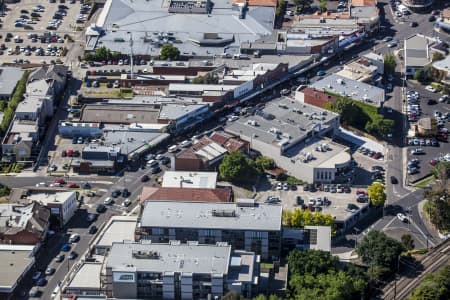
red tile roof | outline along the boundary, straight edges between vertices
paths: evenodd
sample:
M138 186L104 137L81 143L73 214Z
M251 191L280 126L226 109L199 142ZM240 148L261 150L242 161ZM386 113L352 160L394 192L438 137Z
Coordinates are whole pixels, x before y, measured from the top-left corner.
M140 199L141 203L148 201L181 201L204 202L228 202L231 200L232 190L228 188L204 189L206 188L173 188L151 187L144 187L142 191Z

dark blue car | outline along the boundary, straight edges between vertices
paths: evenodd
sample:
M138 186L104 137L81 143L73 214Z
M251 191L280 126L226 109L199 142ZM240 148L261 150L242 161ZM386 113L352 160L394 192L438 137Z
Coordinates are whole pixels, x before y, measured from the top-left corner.
M36 283L37 286L45 286L47 284L47 280L45 278L41 278L37 280Z
M61 251L62 251L66 252L70 250L71 248L70 244L66 243L64 243L61 247Z

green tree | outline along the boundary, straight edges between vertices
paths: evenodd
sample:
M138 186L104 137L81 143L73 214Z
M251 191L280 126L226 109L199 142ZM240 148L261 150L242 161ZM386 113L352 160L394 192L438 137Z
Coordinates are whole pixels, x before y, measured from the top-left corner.
M219 80L218 75L215 73L207 73L207 74L203 76L199 76L195 77L192 81L192 83L197 84L217 84Z
M0 111L4 111L5 110L7 106L7 102L2 100L0 100Z
M23 100L23 96L26 90L26 83L29 75L29 71L25 71L21 78L18 82L16 86L9 102L6 108L3 112L4 114L3 119L0 125L0 129L4 134L8 128L14 117L15 111L19 103Z
M352 99L345 97L342 98L338 98L336 102L330 104L330 110L331 110L341 115L341 122L345 125L351 125L360 123L361 124L367 124L367 118L364 114L360 108Z
M289 271L291 275L300 275L309 274L315 276L322 273L326 273L331 270L335 271L338 269L339 261L338 257L332 255L328 252L312 250L297 250L297 249L290 252L287 258L289 267Z
M450 266L448 265L444 267L444 268L437 272L428 274L425 277L422 283L413 291L411 296L408 300L430 300L445 299L449 299L450 291Z
M277 18L281 16L283 14L284 8L284 0L279 0L277 1L277 5L276 9L275 14Z
M438 52L434 52L432 58L432 62L439 61L439 60L443 60L445 57L442 53Z
M174 46L169 44L164 44L166 45L163 45L160 51L160 58L163 60L168 60L166 59L173 60L178 60L179 56L180 56L180 52L178 48Z
M394 55L390 54L386 54L384 57L384 73L387 74L391 74L395 73L396 66L397 64Z
M313 0L294 0L294 4L297 6L297 10L301 13L305 12L305 10L309 9L311 5L313 2Z
M324 214L321 212L312 212L308 210L296 209L292 210L283 210L283 225L294 228L302 228L309 225L326 226L331 226L335 231L334 221L334 217L329 214Z
M265 170L269 170L274 168L275 167L275 163L273 159L265 156L258 156L255 161L256 165L261 172Z
M104 46L100 46L102 47L97 48L95 52L96 60L108 60L110 58L111 52L109 49Z
M385 186L382 184L378 182L373 182L368 188L368 195L370 199L372 205L376 206L380 206L383 205L386 200Z
M289 282L289 293L291 299L300 300L323 299L331 300L352 299L360 299L365 289L365 283L359 278L353 278L342 270L337 271L332 270L327 273L322 273L315 276L311 274L297 275L292 276Z
M283 299L275 295L271 295L267 298L265 295L261 294L257 296L252 299L253 300L281 300Z
M235 182L243 182L248 181L255 178L259 173L257 169L254 161L246 157L239 151L234 151L229 154L225 155L225 156L222 162L219 166L219 173L221 178L228 181Z
M245 300L238 292L234 291L229 291L220 299L225 300Z
M424 196L427 200L426 206L427 210L430 220L439 230L444 231L450 231L450 194L447 188L439 188L441 189L427 190L424 192Z
M424 70L423 69L419 69L415 71L414 76L413 75L414 80L416 80L422 83L426 81L426 75Z
M393 132L395 123L394 120L393 120L380 117L366 123L365 129L368 133L381 137L386 138L388 134Z
M0 188L0 197L8 196L10 193L10 189L6 186L1 185Z
M412 234L405 234L401 236L401 241L403 245L406 250L411 250L415 248L414 241L411 235Z
M326 0L319 0L318 4L317 5L320 10L322 13L326 11L327 9L327 5L328 1Z
M431 171L431 173L438 181L440 187L442 188L446 188L447 186L448 178L450 175L450 162L440 162L434 166Z
M397 261L404 248L401 243L387 236L382 232L375 230L371 230L359 243L357 247L357 252L363 262L369 266L368 275L371 280L376 280L381 277L397 270Z

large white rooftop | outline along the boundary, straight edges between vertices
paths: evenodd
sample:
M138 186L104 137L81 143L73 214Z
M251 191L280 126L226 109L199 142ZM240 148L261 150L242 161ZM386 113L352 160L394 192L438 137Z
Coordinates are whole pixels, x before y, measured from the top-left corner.
M203 172L191 171L193 172L185 171L166 171L163 176L162 183L162 187L191 188L207 188L212 189L216 188L217 178L217 172Z
M230 260L231 251L231 247L225 243L220 245L199 245L195 243L185 244L174 242L170 244L154 244L149 241L143 241L140 243L128 242L118 243L114 243L108 256L107 267L112 268L112 272L119 271L131 271L171 273L172 272L194 273L213 274L227 274Z
M172 202L174 201L150 201L145 203L141 221L141 227L185 228L220 229L267 231L277 231L281 229L282 206L257 203L250 205L230 202L226 203Z

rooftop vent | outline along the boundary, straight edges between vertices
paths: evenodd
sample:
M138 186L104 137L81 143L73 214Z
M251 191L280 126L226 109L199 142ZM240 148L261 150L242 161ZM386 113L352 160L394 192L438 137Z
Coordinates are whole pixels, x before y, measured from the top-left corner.
M217 217L236 217L236 213L235 210L212 210L212 216Z
M160 257L160 256L159 252L155 251L144 251L136 250L138 251L133 251L132 254L133 258L138 259L159 259Z

